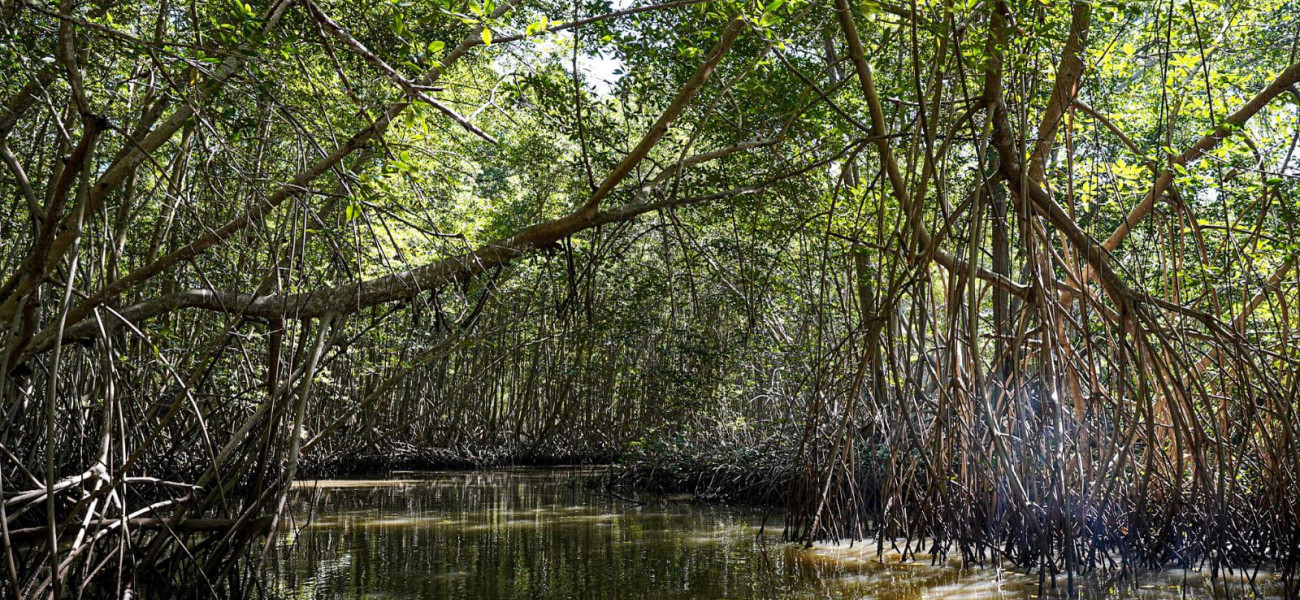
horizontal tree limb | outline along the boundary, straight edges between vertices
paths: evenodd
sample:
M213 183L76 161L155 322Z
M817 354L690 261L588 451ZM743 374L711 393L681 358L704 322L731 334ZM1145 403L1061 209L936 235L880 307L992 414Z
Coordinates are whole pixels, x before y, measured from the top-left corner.
M238 523L238 519L212 518L194 518L179 520L140 517L127 520L128 527L147 530L172 530L180 533L223 532L227 531ZM9 530L9 540L15 544L24 544L42 541L47 537L48 528L43 526ZM248 522L251 531L262 532L268 531L271 524L271 516L265 515ZM120 526L121 519L97 519L89 522L90 527L111 527Z

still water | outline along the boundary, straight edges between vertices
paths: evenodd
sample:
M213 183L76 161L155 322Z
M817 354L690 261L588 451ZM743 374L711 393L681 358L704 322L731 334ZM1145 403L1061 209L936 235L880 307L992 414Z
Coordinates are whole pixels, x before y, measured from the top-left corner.
M924 563L900 563L896 552L877 552L875 545L824 545L808 549L780 541L779 513L763 531L763 515L759 510L675 501L635 504L583 488L580 481L591 473L575 469L511 470L411 474L388 480L300 481L291 522L282 527L267 582L272 595L283 598L528 600L871 598L883 600L1031 600L1037 597L1037 579L1001 569L961 569L957 562L937 568ZM1083 595L1096 598L1168 600L1211 597L1216 590L1199 574L1178 572L1148 575L1135 584L1118 586L1095 581ZM1239 580L1217 587L1218 597L1249 598L1252 589Z

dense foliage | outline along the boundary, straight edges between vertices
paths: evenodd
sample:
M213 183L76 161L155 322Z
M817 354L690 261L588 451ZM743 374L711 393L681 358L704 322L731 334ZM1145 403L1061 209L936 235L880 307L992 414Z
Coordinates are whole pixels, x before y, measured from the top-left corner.
M8 0L0 3L0 405L0 496L6 597L150 590L244 593L295 475L365 463L622 459L679 480L768 484L785 503L791 538L897 537L976 559L1011 559L1050 574L1141 565L1271 566L1289 574L1300 559L1299 318L1300 196L1300 5L1294 0L825 0L613 2L602 0L214 0L210 1Z

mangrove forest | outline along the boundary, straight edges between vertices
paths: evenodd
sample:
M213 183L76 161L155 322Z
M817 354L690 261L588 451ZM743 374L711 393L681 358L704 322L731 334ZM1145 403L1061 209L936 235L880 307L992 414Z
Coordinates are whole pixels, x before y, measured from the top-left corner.
M1026 579L1022 594L1131 598L1156 576L1165 598L1186 598L1188 576L1232 597L1300 592L1300 1L1280 0L0 0L0 598L782 598L807 597L944 598L932 587L970 580L981 600L1006 576ZM866 565L930 564L927 583L885 592L845 554Z

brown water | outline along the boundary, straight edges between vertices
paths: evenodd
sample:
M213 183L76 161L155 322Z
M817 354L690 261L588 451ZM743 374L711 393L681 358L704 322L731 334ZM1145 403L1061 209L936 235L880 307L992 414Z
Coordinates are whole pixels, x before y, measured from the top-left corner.
M751 509L673 501L639 505L601 495L579 486L584 471L564 469L530 469L412 475L392 480L300 482L293 521L283 528L267 578L271 593L284 598L522 600L864 598L887 600L1031 600L1037 597L1037 578L999 569L961 569L955 564L935 567L925 563L901 563L893 551L878 553L874 545L824 545L808 549L780 541L779 515L760 535L763 513ZM1214 587L1197 573L1169 572L1144 576L1137 584L1115 585L1092 581L1082 595L1090 598L1172 600L1184 598L1249 597L1252 589L1237 579Z

